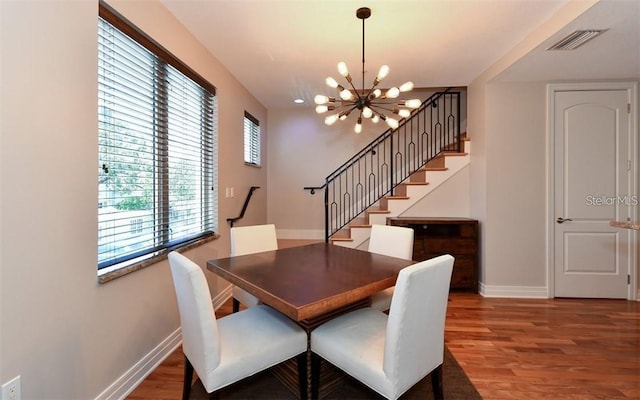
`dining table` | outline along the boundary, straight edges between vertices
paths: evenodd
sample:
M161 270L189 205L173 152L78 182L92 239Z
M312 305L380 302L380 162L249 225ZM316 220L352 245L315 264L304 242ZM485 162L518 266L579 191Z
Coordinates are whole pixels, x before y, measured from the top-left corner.
M387 288L394 286L400 270L414 263L413 261L381 255L362 250L326 243L315 243L306 245L244 255L208 260L207 269L258 298L261 302L277 310L295 321L309 333L313 328L337 316L358 308L369 306L372 295ZM297 368L286 366L276 369L276 376L295 393L298 393ZM331 391L341 380L340 374L328 374L322 373L321 391Z
M375 254L367 251L326 243L312 244L238 256L209 260L207 264L207 269L257 297L261 302L270 306L307 328L312 329L318 319L322 320L340 310L369 300L370 296L394 285L398 274L401 269L413 263L413 261Z

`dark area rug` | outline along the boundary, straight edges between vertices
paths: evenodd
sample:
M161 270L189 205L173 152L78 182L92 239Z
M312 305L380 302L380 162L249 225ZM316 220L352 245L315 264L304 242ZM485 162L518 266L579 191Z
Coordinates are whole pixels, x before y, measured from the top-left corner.
M287 389L271 372L267 370L228 387L219 392L219 399L224 400L247 400L251 399L290 400L297 399L297 396ZM443 367L443 377L444 397L448 400L474 400L482 398L448 349L445 347ZM382 399L379 395L348 376L348 378L327 395L319 394L322 400L349 400ZM428 375L400 398L406 400L420 399L425 400L433 399L431 379ZM190 400L207 400L207 393L198 379L192 387Z

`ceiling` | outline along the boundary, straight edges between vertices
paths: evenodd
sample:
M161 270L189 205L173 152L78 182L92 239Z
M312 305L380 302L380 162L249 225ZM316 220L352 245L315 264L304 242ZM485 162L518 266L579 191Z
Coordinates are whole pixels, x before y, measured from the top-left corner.
M356 9L365 6L371 8L373 14L365 21L365 87L369 88L381 64L389 64L391 71L381 86L388 87L412 80L417 87L466 86L474 79L565 5L568 0L392 0L240 0L160 0L221 63L267 108L292 107L294 98L302 98L310 107L316 94L334 95L334 90L323 84L327 75L343 81L335 69L338 61L346 61L357 88L362 86L362 21L355 16ZM603 0L501 74L497 79L507 81L529 81L533 80L627 78L640 76L640 0ZM575 29L605 28L610 30L575 51L544 51L548 46Z

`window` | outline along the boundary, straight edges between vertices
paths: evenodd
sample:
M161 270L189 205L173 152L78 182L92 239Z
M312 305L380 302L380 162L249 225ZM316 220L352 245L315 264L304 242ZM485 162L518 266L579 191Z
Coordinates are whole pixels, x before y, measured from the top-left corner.
M244 123L244 163L260 167L260 134L259 121L249 113L245 112Z
M99 194L98 205L98 270L112 270L163 254L174 248L211 236L217 228L217 201L214 191L217 179L216 162L216 109L215 88L101 3L98 34L98 137L99 166L98 171Z
M141 218L136 218L138 219L134 219L130 220L130 233L134 234L138 233L142 233L143 219Z

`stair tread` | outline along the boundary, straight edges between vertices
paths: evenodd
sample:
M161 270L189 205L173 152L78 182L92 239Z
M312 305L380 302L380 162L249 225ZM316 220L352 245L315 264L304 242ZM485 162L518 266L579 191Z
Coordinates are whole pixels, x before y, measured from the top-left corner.
M449 169L446 167L423 167L423 170L428 171L446 171Z
M409 197L407 196L386 196L387 199L405 200L409 199Z
M402 184L409 185L429 185L429 182L406 182Z
M353 241L353 239L349 237L347 238L348 237L333 238L333 237L329 240L334 241Z

